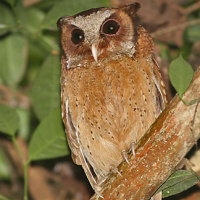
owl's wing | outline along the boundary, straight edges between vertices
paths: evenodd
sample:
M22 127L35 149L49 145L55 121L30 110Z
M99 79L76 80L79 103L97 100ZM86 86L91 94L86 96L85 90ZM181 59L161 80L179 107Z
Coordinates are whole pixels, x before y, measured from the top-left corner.
M157 92L156 97L157 113L157 118L160 114L165 108L167 104L167 100L166 93L164 87L164 83L163 83L161 75L159 71L159 66L153 54L152 56L152 60L154 65L153 67L154 77L154 81Z
M63 111L62 116L63 114L63 120L66 128L67 134L68 143L72 152L72 158L75 164L76 163L78 165L82 165L82 166L89 181L92 187L94 188L97 184L96 180L92 171L92 167L91 166L84 155L79 139L79 135L77 130L75 128L72 121L68 103L68 98L65 103L64 101L63 104Z

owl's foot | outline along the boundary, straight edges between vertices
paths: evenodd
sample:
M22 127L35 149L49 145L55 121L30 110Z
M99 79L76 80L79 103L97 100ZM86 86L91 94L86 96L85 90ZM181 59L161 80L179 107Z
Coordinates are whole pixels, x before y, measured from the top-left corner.
M126 150L122 150L122 153L121 151L123 159L130 165L129 161L128 160L128 155Z
M122 150L122 153L121 151L123 159L129 164L130 164L128 160L128 155L126 150ZM135 156L135 143L136 142L132 141L130 147L130 152L131 150L134 158Z
M111 165L110 167L110 171L114 173L118 173L122 178L123 176L122 175L118 170L118 168Z

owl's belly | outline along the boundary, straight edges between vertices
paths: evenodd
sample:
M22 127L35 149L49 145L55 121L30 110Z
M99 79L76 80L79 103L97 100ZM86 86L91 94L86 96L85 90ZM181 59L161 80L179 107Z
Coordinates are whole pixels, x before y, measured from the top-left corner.
M85 156L99 177L105 176L109 171L111 166L116 167L122 160L121 152L123 149L128 150L132 141L138 141L143 135L155 120L156 116L156 103L155 99L156 91L153 74L153 65L148 59L133 60L128 57L126 57L117 62L113 60L103 66L94 68L79 68L69 71L67 75L66 91L68 95L69 103L69 108L73 124L78 133L79 140L82 146L83 152Z

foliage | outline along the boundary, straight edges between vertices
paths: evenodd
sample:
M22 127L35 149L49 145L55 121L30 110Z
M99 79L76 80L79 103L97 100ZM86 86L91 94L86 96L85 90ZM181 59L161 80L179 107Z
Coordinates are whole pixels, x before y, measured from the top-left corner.
M189 188L196 184L200 181L200 176L193 171L181 170L179 170L177 171L171 175L169 179L159 188L158 192L161 191L162 191L162 196L163 198L171 196L181 192L188 189Z
M183 59L182 55L180 54L178 58L172 61L169 67L169 77L171 82L173 86L176 89L181 99L183 94L186 91L190 84L192 80L194 73L194 71L191 65Z
M15 109L5 105L1 104L0 105L0 131L11 136L15 136L14 135L19 127L19 117Z
M11 170L7 162L4 154L2 149L0 147L0 175L1 179L5 180L9 180L11 177Z
M94 7L108 6L109 0L78 0L74 1L62 0L45 0L26 8L23 5L22 0L1 0L0 6L0 84L4 89L5 93L2 95L0 90L0 138L4 138L11 140L21 158L24 168L24 199L28 199L27 182L28 177L27 170L32 161L38 160L55 158L68 155L69 151L67 145L64 131L61 120L60 101L60 83L59 85L60 67L59 32L56 26L56 21L64 15L72 15L78 12ZM10 180L10 168L3 150L0 147L0 179ZM28 145L28 161L24 158L15 137L18 136L26 141ZM187 30L186 34L190 38L184 43L193 42L199 39L198 28L194 27ZM186 73L185 69L181 69L181 73L178 78L182 80L185 73L190 75L187 85L178 85L181 89L180 96L182 95L192 78L191 71ZM168 50L163 48L162 53L167 60L170 56ZM7 199L7 198L0 195L0 199ZM189 177L188 173L186 175L182 177ZM177 189L175 193L180 191ZM178 77L175 77L174 82Z
M194 75L194 71L192 67L188 62L184 60L181 54L176 59L172 61L169 67L169 76L171 83L179 95L180 98L185 105L191 105L195 103L200 102L200 98L192 100L189 102L183 101L185 100L181 97L188 88L192 80Z

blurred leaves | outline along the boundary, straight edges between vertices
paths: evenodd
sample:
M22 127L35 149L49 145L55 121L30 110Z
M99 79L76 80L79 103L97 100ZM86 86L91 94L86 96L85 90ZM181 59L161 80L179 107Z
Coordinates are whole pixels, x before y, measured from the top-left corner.
M8 198L0 194L0 199L3 200L12 200Z
M3 104L0 104L0 131L11 136L13 136L16 132L19 127L19 117L15 109Z
M30 111L26 109L21 108L17 108L16 110L20 120L18 134L22 139L27 140L29 136L30 132L30 119L31 121Z
M4 4L0 4L0 36L6 34L6 33L14 28L15 28L16 24L15 18L13 17L15 17L12 11L9 7Z
M26 68L27 52L27 43L26 38L25 38L18 34L13 34L6 37L2 40L0 40L0 61L1 65L0 70L0 77L3 81L6 84L12 87L15 87L19 82L24 74Z
M186 33L187 37L190 42L195 42L200 41L200 25L194 25L196 26L191 26L186 29Z
M42 66L40 71L35 80L34 84L32 88L31 97L33 105L33 107L37 116L40 120L44 119L50 112L52 110L60 107L60 78L59 80L60 72L60 64L59 57L54 55L49 55L51 56L47 57Z
M10 167L8 163L4 154L4 153L0 147L0 179L6 180L10 180L11 176L11 172Z
M45 159L54 158L67 155L69 152L66 145L66 140L65 131L64 131L62 122L60 109L55 109L42 121L34 133L32 138L31 139L29 147L29 162L35 160Z
M27 33L31 33L33 34L32 38L34 35L37 36L41 30L41 23L45 16L45 13L38 9L39 8L33 7L26 9L22 8L24 7L20 7L18 8L19 12L18 15L22 25L24 26L22 27L26 29L24 30L29 32Z
M9 5L13 7L15 5L16 1L17 0L3 0L9 4L11 4Z

